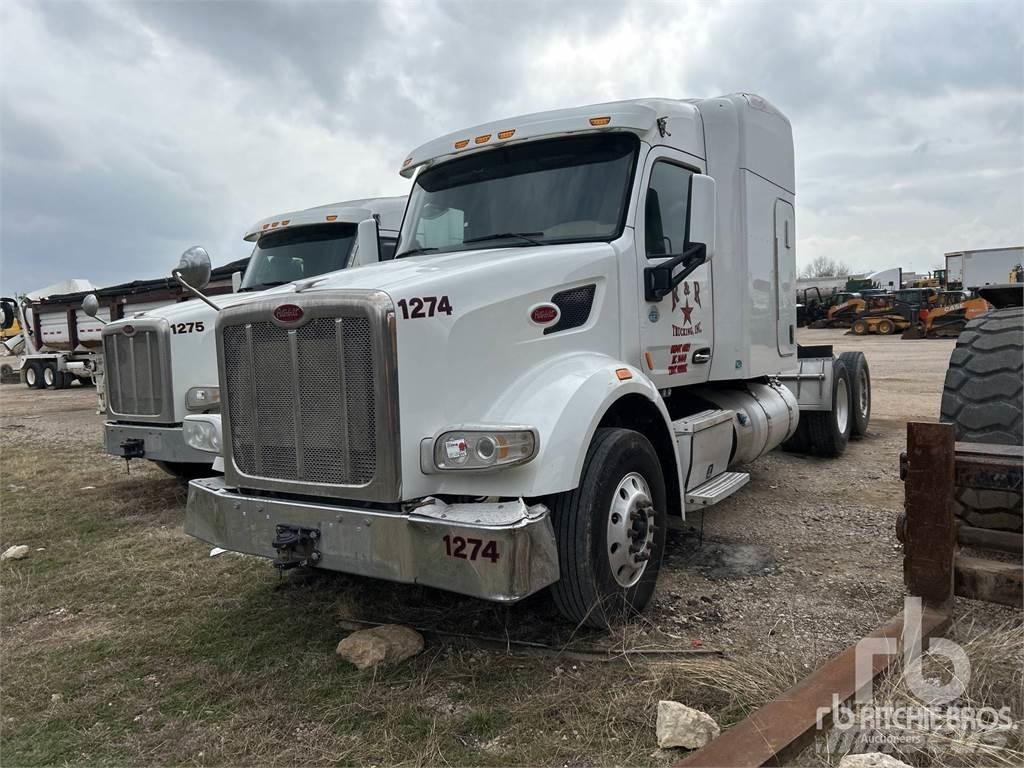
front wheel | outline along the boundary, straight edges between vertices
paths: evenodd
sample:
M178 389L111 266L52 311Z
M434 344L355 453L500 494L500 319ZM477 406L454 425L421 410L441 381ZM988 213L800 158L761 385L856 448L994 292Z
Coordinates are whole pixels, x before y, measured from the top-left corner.
M645 436L635 431L621 428L602 428L596 431L585 461L579 488L556 495L551 505L559 556L560 578L552 587L552 594L557 608L565 617L579 625L603 628L627 619L645 608L653 594L664 551L666 526L666 490L660 462L654 448Z

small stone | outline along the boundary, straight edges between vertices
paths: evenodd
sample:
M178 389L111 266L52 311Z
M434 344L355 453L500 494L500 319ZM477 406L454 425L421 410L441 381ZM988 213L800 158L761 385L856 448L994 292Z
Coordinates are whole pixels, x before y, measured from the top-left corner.
M362 670L374 667L381 664L396 664L420 653L424 647L423 637L416 631L408 627L397 625L383 625L376 627L357 631L342 640L337 647L336 652L340 656Z
M883 753L873 752L875 753L851 754L843 756L840 761L838 768L912 768L905 763L889 755Z
M17 560L25 558L31 549L26 545L15 545L10 547L0 555L0 560Z
M680 747L691 749L701 748L720 734L720 728L710 715L677 702L663 700L658 703L656 730L659 748Z

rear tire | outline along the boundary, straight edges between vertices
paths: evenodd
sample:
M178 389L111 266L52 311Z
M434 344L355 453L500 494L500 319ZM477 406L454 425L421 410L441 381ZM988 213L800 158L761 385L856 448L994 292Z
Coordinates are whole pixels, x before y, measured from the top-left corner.
M869 367L866 359L862 352L854 351L840 354L839 359L844 363L850 376L851 406L851 422L850 433L851 437L859 438L865 436L870 422L871 408L871 384Z
M853 334L860 336L866 335L869 331L868 323L864 320L861 319L854 322L852 326L852 330Z
M824 457L838 457L844 452L848 444L852 426L851 389L850 374L842 358L834 360L833 375L832 409L828 411L801 411L797 433L783 446L788 450Z
M895 325L891 320L883 319L877 323L877 332L882 335L891 335L895 330Z
M213 470L212 465L190 462L177 462L155 461L153 462L167 474L175 478L186 485L190 480L215 476L219 474Z
M1024 395L1024 308L1013 307L991 311L967 323L952 354L946 375L939 419L953 425L956 440L962 441L1005 445L1021 445L1024 441L1024 415L1021 408ZM954 513L968 525L995 530L1021 531L1024 527L1021 493L959 488L955 490Z
M652 597L663 556L667 524L665 484L659 459L649 440L637 431L619 428L601 428L596 432L587 454L578 488L554 496L550 504L559 556L560 579L551 588L554 603L561 614L578 625L605 628L628 619L645 608Z
M61 374L54 363L47 363L43 365L41 370L43 386L48 389L53 389L60 388L60 384Z
M33 362L28 364L25 370L25 379L26 385L30 388L38 389L43 387L43 381L40 363Z

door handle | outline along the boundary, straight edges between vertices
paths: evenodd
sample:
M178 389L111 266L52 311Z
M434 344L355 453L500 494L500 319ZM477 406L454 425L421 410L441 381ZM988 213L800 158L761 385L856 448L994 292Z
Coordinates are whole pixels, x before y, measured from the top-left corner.
M711 352L710 348L703 348L694 352L692 359L693 364L701 364L709 362L711 358Z

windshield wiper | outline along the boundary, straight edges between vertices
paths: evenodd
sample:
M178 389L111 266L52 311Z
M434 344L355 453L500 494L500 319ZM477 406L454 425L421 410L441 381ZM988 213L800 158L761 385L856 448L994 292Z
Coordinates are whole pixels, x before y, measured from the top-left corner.
M505 232L476 237L463 240L463 244L502 239L518 238L534 245L542 245L543 243L532 238L538 236L542 236L544 232Z
M394 258L400 258L404 257L439 250L435 247L419 247L421 248L416 248L405 251L396 255Z
M285 285L294 281L270 281L244 287L239 289L239 292L243 292L259 290Z

